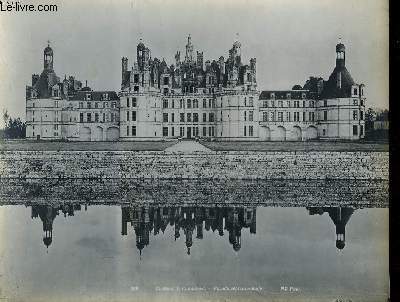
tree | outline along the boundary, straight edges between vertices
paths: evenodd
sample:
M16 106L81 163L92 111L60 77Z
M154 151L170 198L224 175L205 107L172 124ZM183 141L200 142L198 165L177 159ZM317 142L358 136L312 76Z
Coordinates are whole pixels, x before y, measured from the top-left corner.
M7 110L3 110L4 130L4 138L8 139L25 138L26 136L26 123L22 122L20 118L12 118L9 114Z

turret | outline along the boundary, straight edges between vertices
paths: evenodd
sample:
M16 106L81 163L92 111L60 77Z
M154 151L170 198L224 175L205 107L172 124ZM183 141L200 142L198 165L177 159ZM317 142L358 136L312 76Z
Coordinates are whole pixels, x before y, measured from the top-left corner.
M122 57L122 82L124 79L125 73L127 72L128 66L128 58L124 57Z
M44 50L44 69L47 70L53 70L53 51L49 44L51 43L49 42L48 41L48 45Z
M344 44L340 43L336 45L336 66L339 67L344 67L345 65L345 48Z

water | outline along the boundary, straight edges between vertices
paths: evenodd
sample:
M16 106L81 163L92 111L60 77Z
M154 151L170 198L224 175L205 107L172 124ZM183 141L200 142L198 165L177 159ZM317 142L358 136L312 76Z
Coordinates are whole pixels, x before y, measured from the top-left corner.
M54 193L60 185L50 188L42 182L43 187L34 194L26 192L27 184L8 184L15 191L12 198L9 189L2 189L3 204L0 208L1 245L0 250L0 297L15 301L83 301L183 300L190 298L207 301L217 299L262 301L276 299L303 299L312 297L318 301L334 301L339 298L348 301L386 301L388 290L388 207L369 207L367 201L374 195L344 192L348 196L362 196L359 200L349 200L323 207L318 202L285 207L277 199L285 195L275 195L275 200L248 202L241 204L241 200L198 202L188 199L194 191L189 191L186 204L181 192L178 203L159 203L159 198L127 202L127 198L121 198L121 202L105 205L112 197L103 198L101 204L92 198L85 201L66 198L60 193L56 201L46 198L46 192ZM252 196L267 195L265 184L252 191ZM303 196L295 183L284 188L292 188L289 195ZM235 193L230 190L229 199L244 193L241 186ZM165 196L172 200L169 187L164 182ZM76 184L63 190L77 190ZM363 206L355 206L357 201Z

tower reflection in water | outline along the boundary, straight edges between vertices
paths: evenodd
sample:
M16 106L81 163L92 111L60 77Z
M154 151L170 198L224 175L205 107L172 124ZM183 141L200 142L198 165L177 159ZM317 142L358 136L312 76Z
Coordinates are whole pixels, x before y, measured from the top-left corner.
M198 239L202 239L204 230L213 232L217 231L221 238L227 231L230 244L235 251L239 251L241 247L241 235L242 229L248 228L251 234L256 234L256 207L245 207L233 206L229 207L205 206L150 206L146 205L136 206L130 206L122 205L121 225L121 235L128 235L128 223L132 226L134 230L136 238L136 246L141 254L144 247L148 246L151 232L156 236L160 231L164 233L168 226L173 227L175 240L184 235L188 255L193 244L193 235ZM81 211L81 204L73 203L65 203L57 206L49 205L31 205L31 218L40 218L43 224L43 243L47 248L51 245L53 237L53 223L55 218L62 212L64 217L73 216L75 211ZM345 247L345 227L354 211L354 209L349 207L307 207L309 215L321 215L327 212L336 227L336 247L341 250ZM88 204L84 204L85 212Z

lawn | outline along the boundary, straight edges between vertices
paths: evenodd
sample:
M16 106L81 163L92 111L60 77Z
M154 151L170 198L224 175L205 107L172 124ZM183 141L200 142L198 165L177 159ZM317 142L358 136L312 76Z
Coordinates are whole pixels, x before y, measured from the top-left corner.
M161 151L170 146L174 145L177 142L171 141L147 141L143 142L139 141L135 142L60 142L52 141L54 142L37 141L10 140L6 141L0 141L0 150L15 151L21 150L26 151L84 151L88 150L93 151Z
M217 151L292 151L375 151L373 152L382 151L388 151L389 147L388 143L368 142L353 142L343 141L331 142L325 141L291 142L273 142L245 141L237 142L211 142L203 141L202 144L212 150Z

